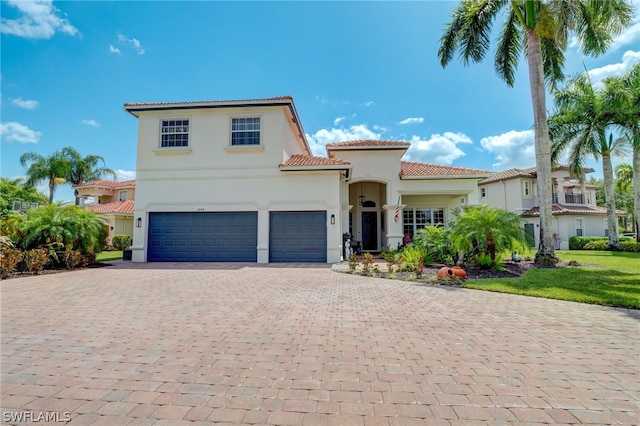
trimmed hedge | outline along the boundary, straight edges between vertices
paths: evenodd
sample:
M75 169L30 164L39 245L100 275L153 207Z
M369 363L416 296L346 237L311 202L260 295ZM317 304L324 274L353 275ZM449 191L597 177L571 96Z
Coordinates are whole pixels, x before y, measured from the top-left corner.
M131 238L129 235L123 234L118 234L113 237L112 241L112 245L115 249L119 250L123 250L129 247Z
M605 251L609 250L608 237L584 237L573 236L569 238L569 250L594 250ZM625 252L640 252L640 243L636 242L634 239L626 237L621 237L620 240L621 250Z

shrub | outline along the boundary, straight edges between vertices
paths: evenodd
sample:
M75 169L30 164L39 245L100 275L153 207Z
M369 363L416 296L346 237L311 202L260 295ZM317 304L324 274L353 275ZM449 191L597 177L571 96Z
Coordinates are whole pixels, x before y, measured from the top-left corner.
M96 263L96 257L95 253L88 253L83 255L82 254L81 265L83 267L87 267L92 265Z
M123 234L118 234L113 237L112 242L112 246L117 250L123 250L129 247L131 238L129 235Z
M392 268L395 263L396 256L397 254L397 250L385 248L383 248L381 252L381 256L385 261L388 269L390 272Z
M603 241L608 242L608 237L583 236L573 236L569 238L569 250L583 250L586 244L597 241Z
M81 265L83 259L83 255L79 251L75 250L71 250L67 249L63 254L63 262L66 268L69 270L73 269Z
M433 261L440 263L447 263L452 261L454 254L452 250L453 248L449 240L449 232L447 228L435 226L427 226L418 230L414 239L414 245L424 248L427 253L429 253Z
M632 239L628 240L622 241L620 243L622 251L627 252L640 252L640 242L636 242Z
M49 250L45 248L38 249L29 250L24 253L24 257L25 267L28 272L31 272L37 275L50 261Z
M366 275L368 275L370 271L371 267L373 263L373 257L370 253L366 253L363 255L362 268L362 273Z
M360 258L357 254L353 254L349 259L349 269L351 272L355 272L359 263L360 259Z
M19 250L15 249L4 249L0 255L0 277L5 278L12 273L16 271L18 264L22 261L23 257L23 252Z
M406 247L399 253L400 269L404 271L410 271L415 272L417 278L419 278L422 274L425 264L433 262L432 258L427 254L424 248L415 245L411 245Z
M494 263L489 254L484 254L484 253L475 257L475 262L474 262L479 268L484 269L491 269Z
M609 250L609 248L608 239L605 239L601 240L595 240L588 242L583 246L583 250L592 250L605 251Z

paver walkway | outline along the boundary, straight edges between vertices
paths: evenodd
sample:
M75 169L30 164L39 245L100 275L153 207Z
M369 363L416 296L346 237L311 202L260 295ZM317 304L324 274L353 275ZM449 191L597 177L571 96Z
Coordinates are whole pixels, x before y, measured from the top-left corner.
M640 424L640 315L637 311L356 276L304 265L264 266L233 264L165 264L143 265L119 262L117 266L2 281L1 287L1 393L2 421L10 424L51 414L71 424L174 424L202 423L301 425L401 425L544 423Z

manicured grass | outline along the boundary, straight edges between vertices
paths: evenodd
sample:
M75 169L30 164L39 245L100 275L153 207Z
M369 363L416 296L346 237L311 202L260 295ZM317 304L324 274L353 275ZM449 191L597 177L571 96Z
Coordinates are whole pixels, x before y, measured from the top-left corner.
M532 296L603 305L630 308L640 309L640 253L581 251L575 251L557 251L559 258L565 262L572 260L579 262L580 267L530 269L522 278L511 278L476 280L466 282L463 287L483 290Z
M123 255L123 251L103 251L96 256L96 260L99 262L115 260L122 260Z

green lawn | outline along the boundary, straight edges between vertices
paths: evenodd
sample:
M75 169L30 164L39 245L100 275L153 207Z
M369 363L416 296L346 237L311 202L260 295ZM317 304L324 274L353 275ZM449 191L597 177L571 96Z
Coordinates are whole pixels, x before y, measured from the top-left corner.
M99 262L115 260L122 260L123 255L123 251L103 251L96 256L96 260Z
M640 253L584 251L572 251L556 251L561 260L565 262L572 260L579 262L579 267L536 269L531 269L522 278L511 278L476 280L466 282L463 287L483 290L501 292L611 306L640 309Z

